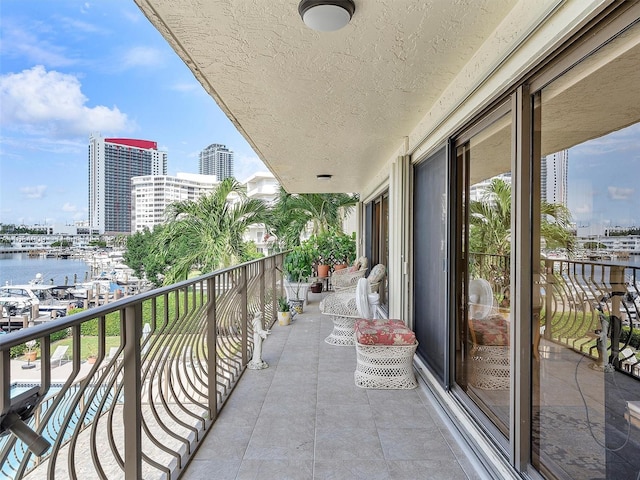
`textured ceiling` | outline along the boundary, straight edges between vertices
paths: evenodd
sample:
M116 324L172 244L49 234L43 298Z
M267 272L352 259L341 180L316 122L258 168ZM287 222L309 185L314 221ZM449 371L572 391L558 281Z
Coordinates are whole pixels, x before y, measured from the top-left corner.
M298 0L134 0L172 46L282 184L290 192L360 192L402 145L404 139L425 115L462 68L512 8L517 0L355 0L356 11L350 24L340 31L321 33L305 28L297 11ZM333 174L331 182L316 181L316 174Z

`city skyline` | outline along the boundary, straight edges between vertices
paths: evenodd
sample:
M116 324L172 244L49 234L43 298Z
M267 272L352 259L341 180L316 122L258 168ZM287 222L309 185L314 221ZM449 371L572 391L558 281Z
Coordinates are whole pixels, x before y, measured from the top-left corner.
M3 0L2 11L0 53L0 127L0 223L31 224L71 223L88 219L88 176L87 147L91 133L99 133L105 137L134 138L158 142L158 149L168 152L168 174L198 173L199 153L211 143L226 144L235 154L235 174L240 181L266 168L248 144L165 41L142 14L133 2L118 0L111 2L49 2L41 0Z

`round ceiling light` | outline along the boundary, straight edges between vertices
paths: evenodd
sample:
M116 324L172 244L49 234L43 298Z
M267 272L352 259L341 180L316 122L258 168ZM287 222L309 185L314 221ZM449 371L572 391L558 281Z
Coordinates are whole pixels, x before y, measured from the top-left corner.
M339 30L348 24L352 17L355 11L355 3L351 0L302 0L299 5L298 10L304 23L309 27L315 30L325 32Z

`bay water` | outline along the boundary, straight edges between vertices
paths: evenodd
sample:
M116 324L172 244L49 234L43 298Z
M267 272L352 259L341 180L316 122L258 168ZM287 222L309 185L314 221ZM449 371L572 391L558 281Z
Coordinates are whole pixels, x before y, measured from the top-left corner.
M91 281L91 266L82 259L72 258L67 259L53 258L30 257L25 253L0 254L0 285L9 285L26 284L35 278L37 274L42 274L43 284L64 285L73 285L74 281L79 282Z

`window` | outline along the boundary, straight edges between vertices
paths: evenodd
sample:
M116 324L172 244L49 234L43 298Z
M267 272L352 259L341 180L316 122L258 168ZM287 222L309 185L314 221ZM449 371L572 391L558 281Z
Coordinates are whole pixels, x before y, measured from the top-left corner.
M508 437L510 424L511 342L510 337L515 319L511 316L510 271L512 260L511 209L513 193L511 186L512 142L512 116L507 104L486 117L482 124L456 142L457 195L456 264L456 289L457 309L455 331L455 381L473 403L480 408L504 436Z
M636 478L640 469L640 431L628 415L629 406L640 399L640 368L635 368L637 344L633 343L631 330L638 331L638 293L640 289L640 265L636 256L628 255L608 233L615 226L625 237L636 231L640 221L640 161L640 25L636 24L600 47L534 93L534 181L537 189L545 187L541 174L543 162L562 151L568 160L568 170L556 173L558 183L567 182L567 203L533 202L533 229L534 258L532 263L534 348L532 363L532 459L534 466L546 476L561 479L596 478ZM563 235L562 215L571 214L571 235Z
M365 253L369 262L369 271L374 265L381 264L388 268L388 243L389 239L388 234L389 206L388 191L381 195L366 205L366 240ZM387 274L384 278L379 287L380 301L380 305L388 305L387 290Z

